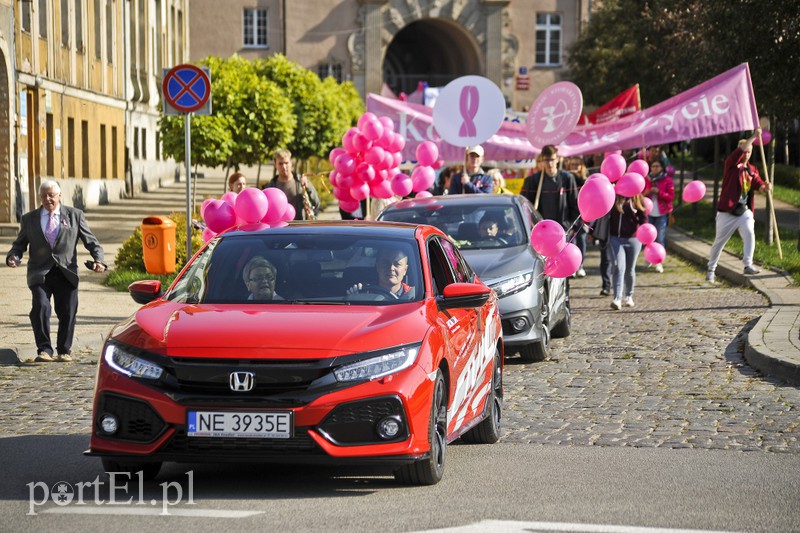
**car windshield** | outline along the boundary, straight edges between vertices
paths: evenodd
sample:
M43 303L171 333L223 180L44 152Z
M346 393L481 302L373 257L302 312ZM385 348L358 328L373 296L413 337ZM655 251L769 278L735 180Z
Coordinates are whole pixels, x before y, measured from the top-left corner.
M380 220L426 224L438 227L452 239L461 250L514 247L527 242L523 224L517 209L513 204L498 205L474 204L462 204L443 202L424 202L417 205L399 208L392 207L381 213Z
M415 241L370 236L293 234L271 234L267 233L239 234L223 236L209 243L165 296L167 300L191 303L292 304L320 303L347 305L390 305L420 300L424 293L419 250Z

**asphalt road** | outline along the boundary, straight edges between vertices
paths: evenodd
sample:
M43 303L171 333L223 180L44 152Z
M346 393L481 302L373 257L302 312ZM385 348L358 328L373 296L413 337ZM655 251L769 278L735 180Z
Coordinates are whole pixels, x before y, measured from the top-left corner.
M444 481L433 487L399 487L386 471L278 466L169 465L155 482L114 489L117 504L110 504L109 478L101 475L99 460L80 455L88 444L95 354L81 353L71 365L0 366L0 458L0 531L91 531L109 528L120 531L245 531L412 531L455 527L463 531L619 531L632 533L677 530L800 532L800 389L759 375L742 357L743 335L768 305L764 298L753 291L725 284L705 285L702 270L670 256L663 275L640 268L633 309L609 310L610 298L599 296L596 249L589 249L588 277L572 281L573 329L571 337L554 341L550 360L525 366L509 358L505 372L506 401L502 442L493 446L451 445ZM58 491L60 480L75 492L82 482L85 504L37 504ZM94 503L94 480L98 484L99 503Z

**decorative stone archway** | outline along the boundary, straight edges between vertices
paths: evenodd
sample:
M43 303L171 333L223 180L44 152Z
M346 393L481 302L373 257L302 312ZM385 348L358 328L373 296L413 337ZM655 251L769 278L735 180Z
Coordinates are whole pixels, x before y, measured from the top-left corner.
M467 60L452 61L450 70L444 73L453 77L469 74L479 74L493 81L510 97L510 88L503 87L503 80L513 78L516 56L519 47L517 37L510 33L507 7L510 0L430 0L426 2L415 0L359 0L360 5L357 22L358 30L349 36L348 47L351 57L353 81L362 95L380 92L385 74L385 61L389 58L388 73L395 72L398 66L393 55L386 56L390 47L401 32L418 29L422 38L434 31L444 31L444 37L436 41L450 48L446 53L452 55L463 54ZM440 74L441 65L431 75ZM468 71L459 72L460 68Z

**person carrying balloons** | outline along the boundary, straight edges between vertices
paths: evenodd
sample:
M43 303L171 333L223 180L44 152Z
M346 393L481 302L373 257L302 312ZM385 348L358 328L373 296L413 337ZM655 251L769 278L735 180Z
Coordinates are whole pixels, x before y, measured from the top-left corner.
M753 135L739 141L738 146L726 159L724 167L724 175L717 207L715 240L711 248L705 282L715 284L715 272L723 247L737 229L743 241L743 253L744 275L756 275L761 271L753 266L753 257L755 249L754 218L754 191L771 191L771 184L762 180L756 167L749 162L754 142L759 138L762 132L761 128L756 128Z
M541 153L541 165L542 170L527 177L523 183L520 194L532 202L535 210L539 212L543 218L553 220L561 224L565 230L569 229L580 214L578 203L578 187L574 174L565 170L559 170L558 165L559 159L556 145L545 145ZM585 276L582 266L576 274L580 277Z
M492 179L481 167L484 157L484 148L480 145L468 146L465 151L465 167L463 171L454 175L451 180L448 194L493 193L493 183Z
M648 221L655 226L657 232L656 241L664 247L667 226L669 215L673 209L673 202L675 195L675 189L673 179L666 171L660 158L656 157L649 161L649 173L645 178L645 195L652 200L652 209L648 215ZM656 272L663 273L663 263L649 265L655 268Z
M318 194L315 188L306 175L298 176L292 170L291 151L281 148L274 151L274 162L276 173L275 177L266 184L265 188L276 187L284 192L289 204L295 208L295 220L304 220L315 219L321 202Z
M642 242L637 238L636 233L639 226L647 223L642 195L638 194L632 197L617 196L615 204L612 208L610 214L609 226L611 253L613 260L613 275L612 279L613 291L612 309L619 310L622 306L634 307L633 295L635 286L635 268L637 259L642 247Z

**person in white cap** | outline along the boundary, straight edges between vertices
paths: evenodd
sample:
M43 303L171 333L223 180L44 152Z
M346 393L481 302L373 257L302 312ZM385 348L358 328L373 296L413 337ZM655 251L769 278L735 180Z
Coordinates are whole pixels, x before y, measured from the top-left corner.
M479 145L467 147L465 151L465 170L452 176L448 193L453 194L488 193L493 193L493 179L481 167L484 157L484 149Z

